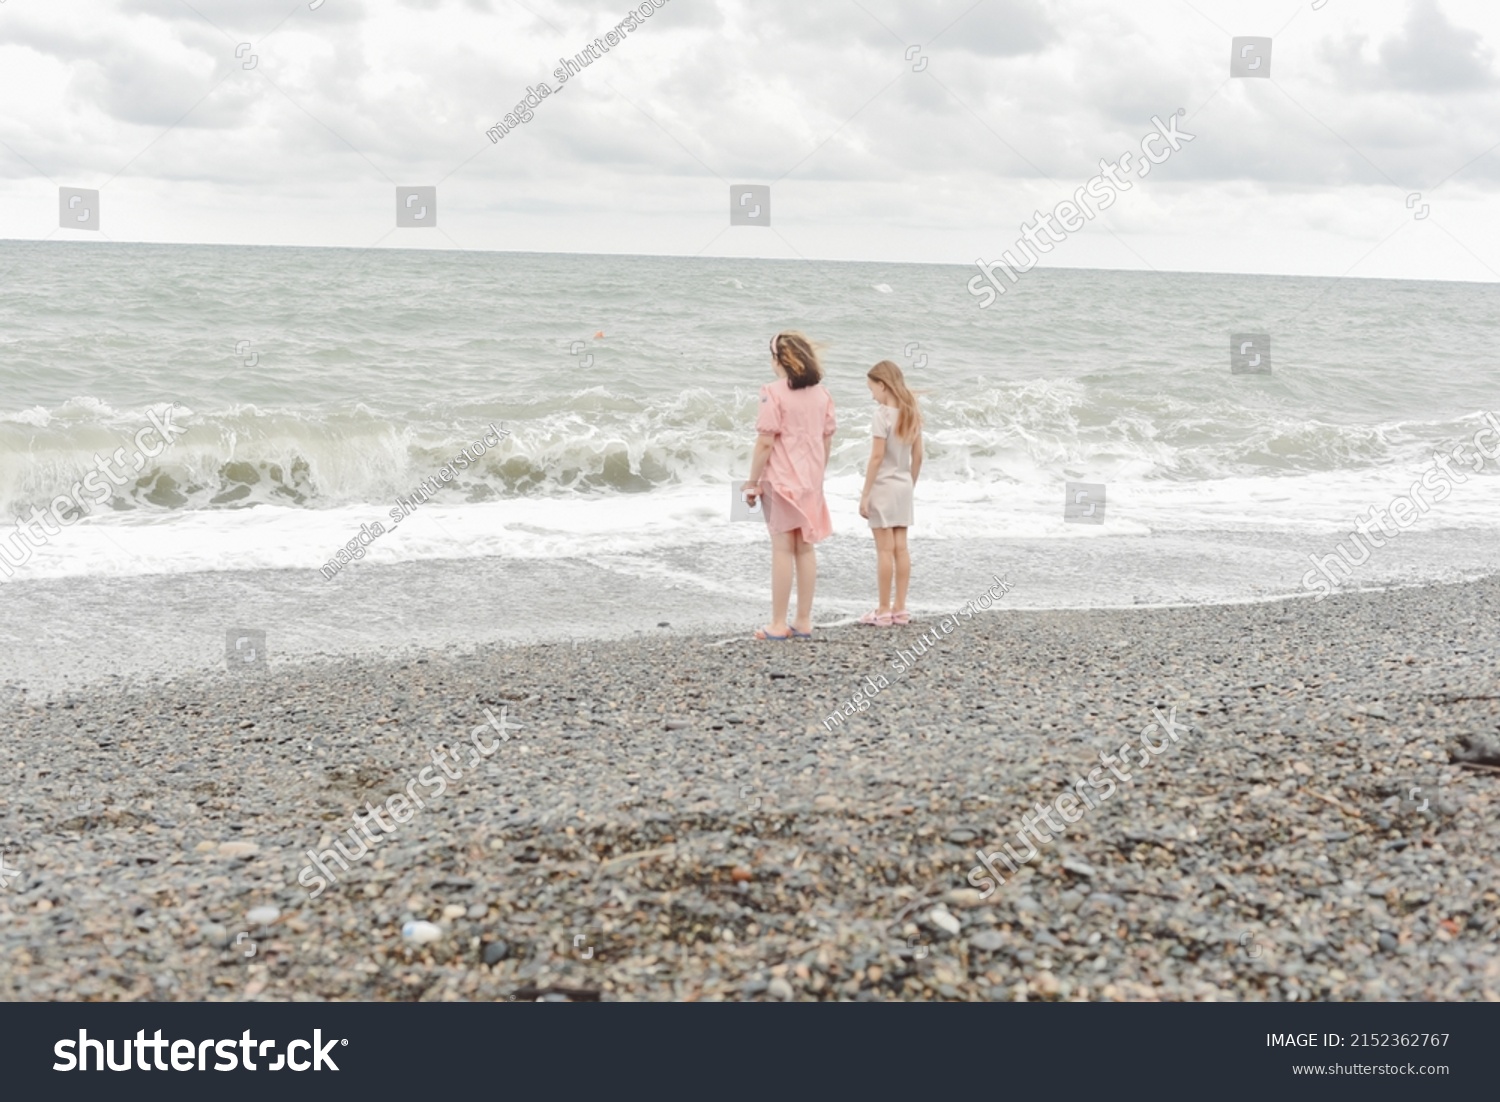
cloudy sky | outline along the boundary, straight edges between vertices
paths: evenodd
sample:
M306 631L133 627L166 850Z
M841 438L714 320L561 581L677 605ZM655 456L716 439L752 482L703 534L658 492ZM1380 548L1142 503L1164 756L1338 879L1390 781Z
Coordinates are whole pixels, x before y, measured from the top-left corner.
M0 238L75 240L99 235L59 226L59 187L100 188L101 234L117 241L404 247L972 263L1010 246L1035 209L1051 209L1114 160L1175 112L1191 140L1045 259L1058 266L1500 281L1500 4L1476 0L673 0L534 110L534 117L493 144L484 133L560 64L625 18L625 0L0 0ZM436 186L437 228L396 228L397 187ZM731 188L769 184L771 226L730 226ZM1267 78L1230 76L1236 36L1270 37Z

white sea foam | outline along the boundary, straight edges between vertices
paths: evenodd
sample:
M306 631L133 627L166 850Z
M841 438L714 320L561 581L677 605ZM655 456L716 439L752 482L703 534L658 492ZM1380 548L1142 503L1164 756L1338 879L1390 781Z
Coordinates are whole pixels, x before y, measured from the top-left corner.
M928 431L914 538L951 544L994 538L1107 547L1111 539L1226 530L1285 533L1347 530L1350 516L1401 491L1437 448L1468 440L1495 395L1486 336L1498 322L1493 292L1483 287L1354 280L1339 286L1340 306L1365 320L1355 334L1306 309L1325 283L1261 277L1038 271L999 308L976 318L962 268L622 257L368 253L357 292L308 295L306 288L337 286L350 258L343 251L119 246L103 250L0 243L0 261L24 259L39 276L0 304L0 518L46 506L130 438L147 406L187 406L189 433L92 516L49 541L18 577L315 568L417 485L494 420L513 435L375 547L366 563L475 558L660 562L662 548L704 548L704 561L765 539L755 526L727 523L727 482L746 473L769 333L797 326L827 346L823 361L840 420L827 487L839 535L868 538L854 505L869 445L868 365L897 357L922 395ZM1418 523L1431 531L1500 528L1496 479L1476 476ZM1270 330L1272 376L1231 376L1229 334ZM1065 481L1105 483L1107 523L1097 526L1062 522ZM674 559L668 567L707 585L708 571ZM190 309L171 287L194 286Z
M348 505L316 510L269 504L250 509L120 513L92 517L63 531L16 573L19 578L318 568L359 533L362 525L380 522L388 531L352 566L450 559L589 560L613 556L657 557L663 548L756 547L766 539L760 526L729 522L725 479L637 494L523 496L478 503L453 503L440 495L416 514L394 525L387 505ZM1329 532L1348 526L1354 515L1405 490L1413 479L1407 468L1380 471L1234 479L1192 483L1149 481L1106 483L1106 524L1074 524L1063 521L1063 485L1058 482L920 482L913 540L960 543L967 540L1091 540L1207 532ZM1493 529L1500 510L1500 476L1474 476L1417 522L1413 530ZM867 539L867 523L857 515L858 475L829 478L826 488L837 534Z

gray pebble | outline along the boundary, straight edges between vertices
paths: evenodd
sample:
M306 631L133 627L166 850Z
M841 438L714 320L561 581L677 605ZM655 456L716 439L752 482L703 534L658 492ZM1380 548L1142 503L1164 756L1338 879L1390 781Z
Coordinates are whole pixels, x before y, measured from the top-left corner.
M840 727L824 728L825 712L888 662L897 632L820 628L817 644L766 648L662 632L623 643L481 648L474 654L291 664L263 679L185 678L161 687L103 687L73 696L74 709L38 697L6 705L10 775L26 781L0 810L6 855L27 857L24 880L1 895L0 957L32 956L13 988L29 999L371 998L370 962L401 981L380 996L503 999L519 990L570 1001L763 998L867 1001L1018 998L1151 999L1480 1001L1496 992L1492 854L1500 848L1500 784L1447 759L1456 733L1496 727L1488 656L1500 654L1500 579L1466 585L1246 606L1039 612L976 617ZM468 771L314 899L298 880L307 849L328 850L355 808L398 791L438 740L458 747L502 691L521 730L482 770ZM1193 728L1110 798L991 887L967 881L974 846L1014 838L1017 818L1172 706ZM251 962L227 951L249 908L274 904L283 912ZM51 770L61 760L99 789L86 817ZM396 936L405 922L443 922L448 936L418 947ZM929 928L940 900L962 924L951 941ZM155 778L149 792L111 787L107 775ZM229 858L221 843L256 843L251 859ZM1471 667L1452 662L1456 642L1477 658Z

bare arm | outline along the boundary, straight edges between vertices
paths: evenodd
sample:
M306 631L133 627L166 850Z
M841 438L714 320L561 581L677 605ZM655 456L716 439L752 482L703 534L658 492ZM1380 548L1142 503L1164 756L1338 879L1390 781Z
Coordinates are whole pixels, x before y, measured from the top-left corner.
M886 451L886 438L876 436L873 440L871 455L867 466L864 484L861 494L862 499L867 499L871 492Z
M859 512L861 516L868 519L869 515L869 503L871 492L886 451L886 439L882 437L874 437L872 444L871 456L867 465L866 476L860 499Z
M918 479L924 456L922 438L919 434L913 446L911 468L911 476L914 487Z
M746 495L752 502L760 496L760 482L774 442L774 435L758 434L753 454L750 475L743 488Z

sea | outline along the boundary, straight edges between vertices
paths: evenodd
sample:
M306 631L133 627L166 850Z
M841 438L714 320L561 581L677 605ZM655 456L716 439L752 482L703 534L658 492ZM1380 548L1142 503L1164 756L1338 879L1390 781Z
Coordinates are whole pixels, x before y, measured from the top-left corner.
M968 287L978 269L938 265L488 252L0 241L0 541L114 454L170 406L184 433L21 562L0 565L0 684L13 692L214 670L239 676L286 662L535 642L563 644L694 630L745 636L768 618L769 549L762 524L731 519L732 495L748 469L759 388L772 379L767 342L780 329L802 330L818 343L839 419L826 486L836 533L821 546L816 621L836 624L874 607L874 543L856 508L874 412L863 375L879 359L897 361L922 399L927 457L916 492L911 607L919 615L957 608L1003 579L1005 610L1215 604L1310 596L1306 575L1372 506L1386 506L1431 467L1434 451L1468 444L1500 407L1500 291L1494 284L1054 269L1033 269L985 309ZM1500 461L1477 460L1465 481L1352 572L1343 589L1456 583L1500 569ZM390 511L494 425L508 435L397 524ZM326 569L352 540L360 558Z

